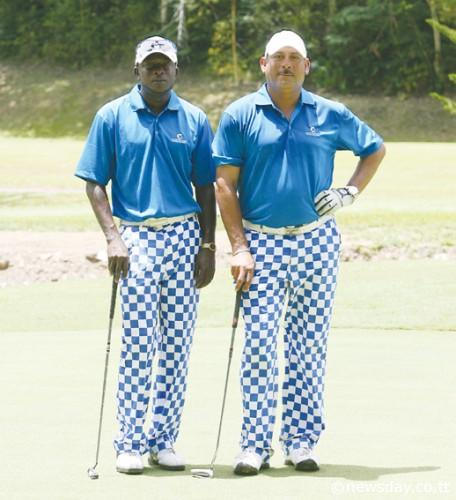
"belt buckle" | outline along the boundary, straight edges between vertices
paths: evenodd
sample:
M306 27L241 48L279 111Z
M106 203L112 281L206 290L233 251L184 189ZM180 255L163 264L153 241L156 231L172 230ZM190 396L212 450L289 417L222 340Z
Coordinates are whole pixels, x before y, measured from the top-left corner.
M285 227L285 234L290 235L296 235L300 234L300 231L302 226L289 226Z

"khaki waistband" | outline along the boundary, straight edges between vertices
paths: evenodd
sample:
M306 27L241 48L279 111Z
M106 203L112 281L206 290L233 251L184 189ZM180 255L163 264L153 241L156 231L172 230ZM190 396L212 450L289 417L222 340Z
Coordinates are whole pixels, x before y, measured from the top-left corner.
M256 231L270 234L283 235L296 235L303 234L309 232L325 223L334 217L331 215L326 215L308 224L296 226L272 227L252 223L244 219L243 224L245 228Z
M168 218L150 218L143 221L136 222L121 220L119 224L123 225L142 226L156 228L161 228L167 225L183 221L194 218L197 215L194 213Z

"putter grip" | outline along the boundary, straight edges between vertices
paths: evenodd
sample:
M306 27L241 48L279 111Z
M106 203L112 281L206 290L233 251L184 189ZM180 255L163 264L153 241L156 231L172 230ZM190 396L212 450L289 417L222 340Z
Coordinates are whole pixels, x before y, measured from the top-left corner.
M236 328L238 323L240 306L242 293L243 292L239 291L236 293L235 306L234 311L232 324L232 328Z
M118 283L114 278L113 280L112 287L111 300L110 307L110 311L109 318L112 320L114 316L115 306Z

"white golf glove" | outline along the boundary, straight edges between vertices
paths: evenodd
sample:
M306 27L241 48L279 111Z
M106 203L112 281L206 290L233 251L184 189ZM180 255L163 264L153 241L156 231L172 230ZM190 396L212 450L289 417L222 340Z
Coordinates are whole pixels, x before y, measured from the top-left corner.
M354 186L346 186L341 188L334 188L322 191L318 193L314 200L317 213L321 216L333 214L334 212L343 207L351 205L355 200L359 192L359 190Z

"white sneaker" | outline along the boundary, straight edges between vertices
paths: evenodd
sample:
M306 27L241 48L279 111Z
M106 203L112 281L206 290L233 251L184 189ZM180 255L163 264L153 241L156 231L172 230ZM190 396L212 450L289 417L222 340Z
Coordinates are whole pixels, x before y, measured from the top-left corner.
M300 471L304 471L311 472L319 470L319 466L316 458L313 454L312 451L304 447L297 449L292 449L289 454L286 458L285 464L295 466L295 470Z
M236 457L234 463L234 473L238 475L256 475L261 470L267 469L270 467L269 463L263 461L260 455L251 449L247 448L239 453Z
M141 455L136 452L125 452L118 454L116 462L116 468L117 472L128 474L141 474L144 468Z
M157 453L150 452L148 461L150 465L157 465L163 469L167 470L176 471L185 470L186 463L184 458L177 454L172 448L168 448L160 451Z

